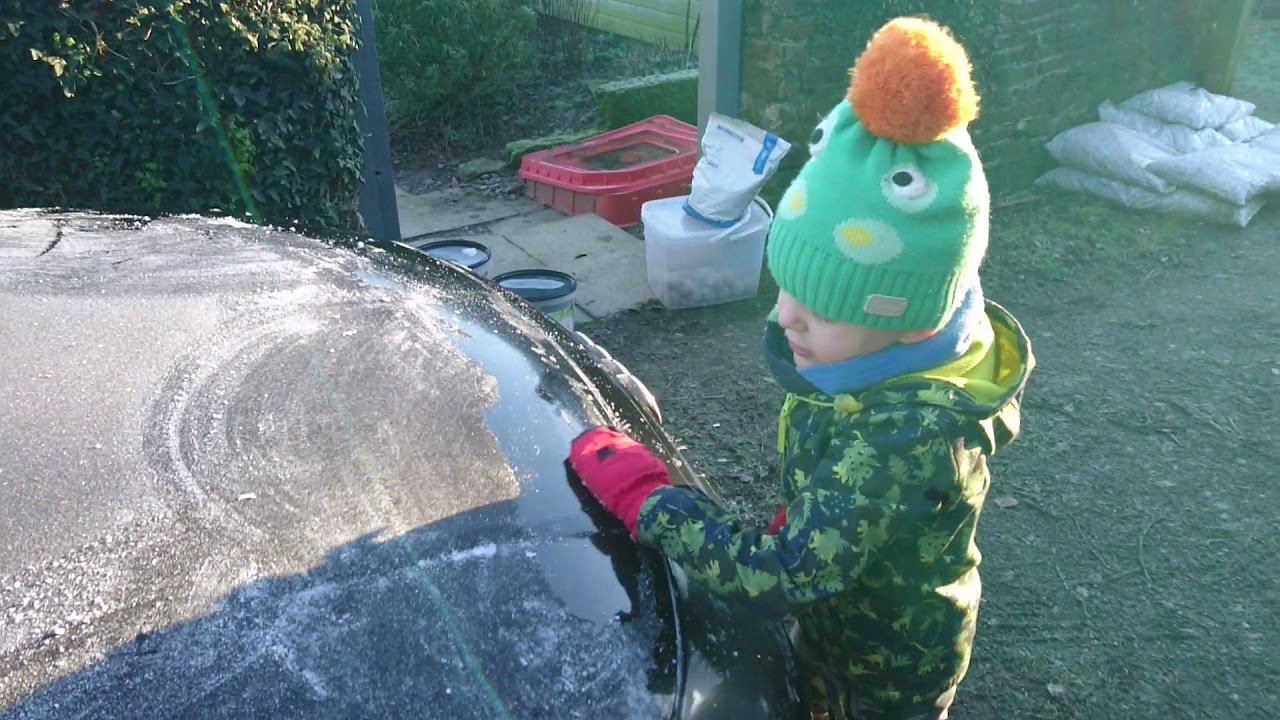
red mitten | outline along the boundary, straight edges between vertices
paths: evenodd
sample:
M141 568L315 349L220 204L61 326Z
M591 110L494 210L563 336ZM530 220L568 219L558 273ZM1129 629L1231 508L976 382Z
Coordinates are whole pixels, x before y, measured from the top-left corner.
M782 527L786 525L787 520L786 505L780 505L773 519L770 524L766 533L768 535L775 535Z
M666 466L645 447L628 436L611 429L598 427L585 432L573 441L568 460L570 467L596 499L612 514L620 519L634 539L637 534L638 515L641 507L655 489L670 485Z

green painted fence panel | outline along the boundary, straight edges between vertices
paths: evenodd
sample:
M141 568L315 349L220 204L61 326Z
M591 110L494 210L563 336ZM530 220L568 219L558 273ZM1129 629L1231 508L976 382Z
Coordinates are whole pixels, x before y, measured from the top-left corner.
M589 25L595 28L667 47L688 48L697 46L698 19L701 5L700 0L582 0L594 5Z

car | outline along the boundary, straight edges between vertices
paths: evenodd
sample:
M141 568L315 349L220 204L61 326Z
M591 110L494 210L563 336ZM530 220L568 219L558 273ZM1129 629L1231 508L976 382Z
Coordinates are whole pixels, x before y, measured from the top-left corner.
M625 428L665 458L674 481L718 496L694 473L662 426L651 393L604 349L483 278L397 243L327 241L214 216L148 218L39 210L0 211L0 718L786 718L799 716L792 655L780 624L714 598L655 552L637 545L565 469L571 439L593 425Z

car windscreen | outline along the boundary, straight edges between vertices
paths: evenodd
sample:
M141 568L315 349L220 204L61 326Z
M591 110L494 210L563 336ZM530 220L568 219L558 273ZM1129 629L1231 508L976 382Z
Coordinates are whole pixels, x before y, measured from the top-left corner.
M393 263L280 231L196 218L155 220L15 212L0 216L0 428L0 619L0 713L5 717L133 717L190 716L656 717L670 713L675 680L675 640L662 564L596 517L566 480L562 460L570 439L588 425L613 421L611 392L578 368L543 324L459 270L396 273Z

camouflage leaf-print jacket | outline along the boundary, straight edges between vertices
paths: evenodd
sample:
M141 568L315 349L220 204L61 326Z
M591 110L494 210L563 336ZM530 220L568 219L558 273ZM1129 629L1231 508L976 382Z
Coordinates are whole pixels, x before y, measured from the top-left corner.
M989 302L983 330L964 356L935 370L890 380L853 395L788 394L779 425L782 487L788 522L774 537L741 525L705 496L680 487L656 490L641 509L638 526L639 540L656 548L718 594L749 601L779 616L790 613L799 620L800 650L854 696L888 709L929 702L956 686L967 669L981 591L975 531L989 484L987 458L1017 436L1021 394L1034 362L1025 336L1013 316Z

